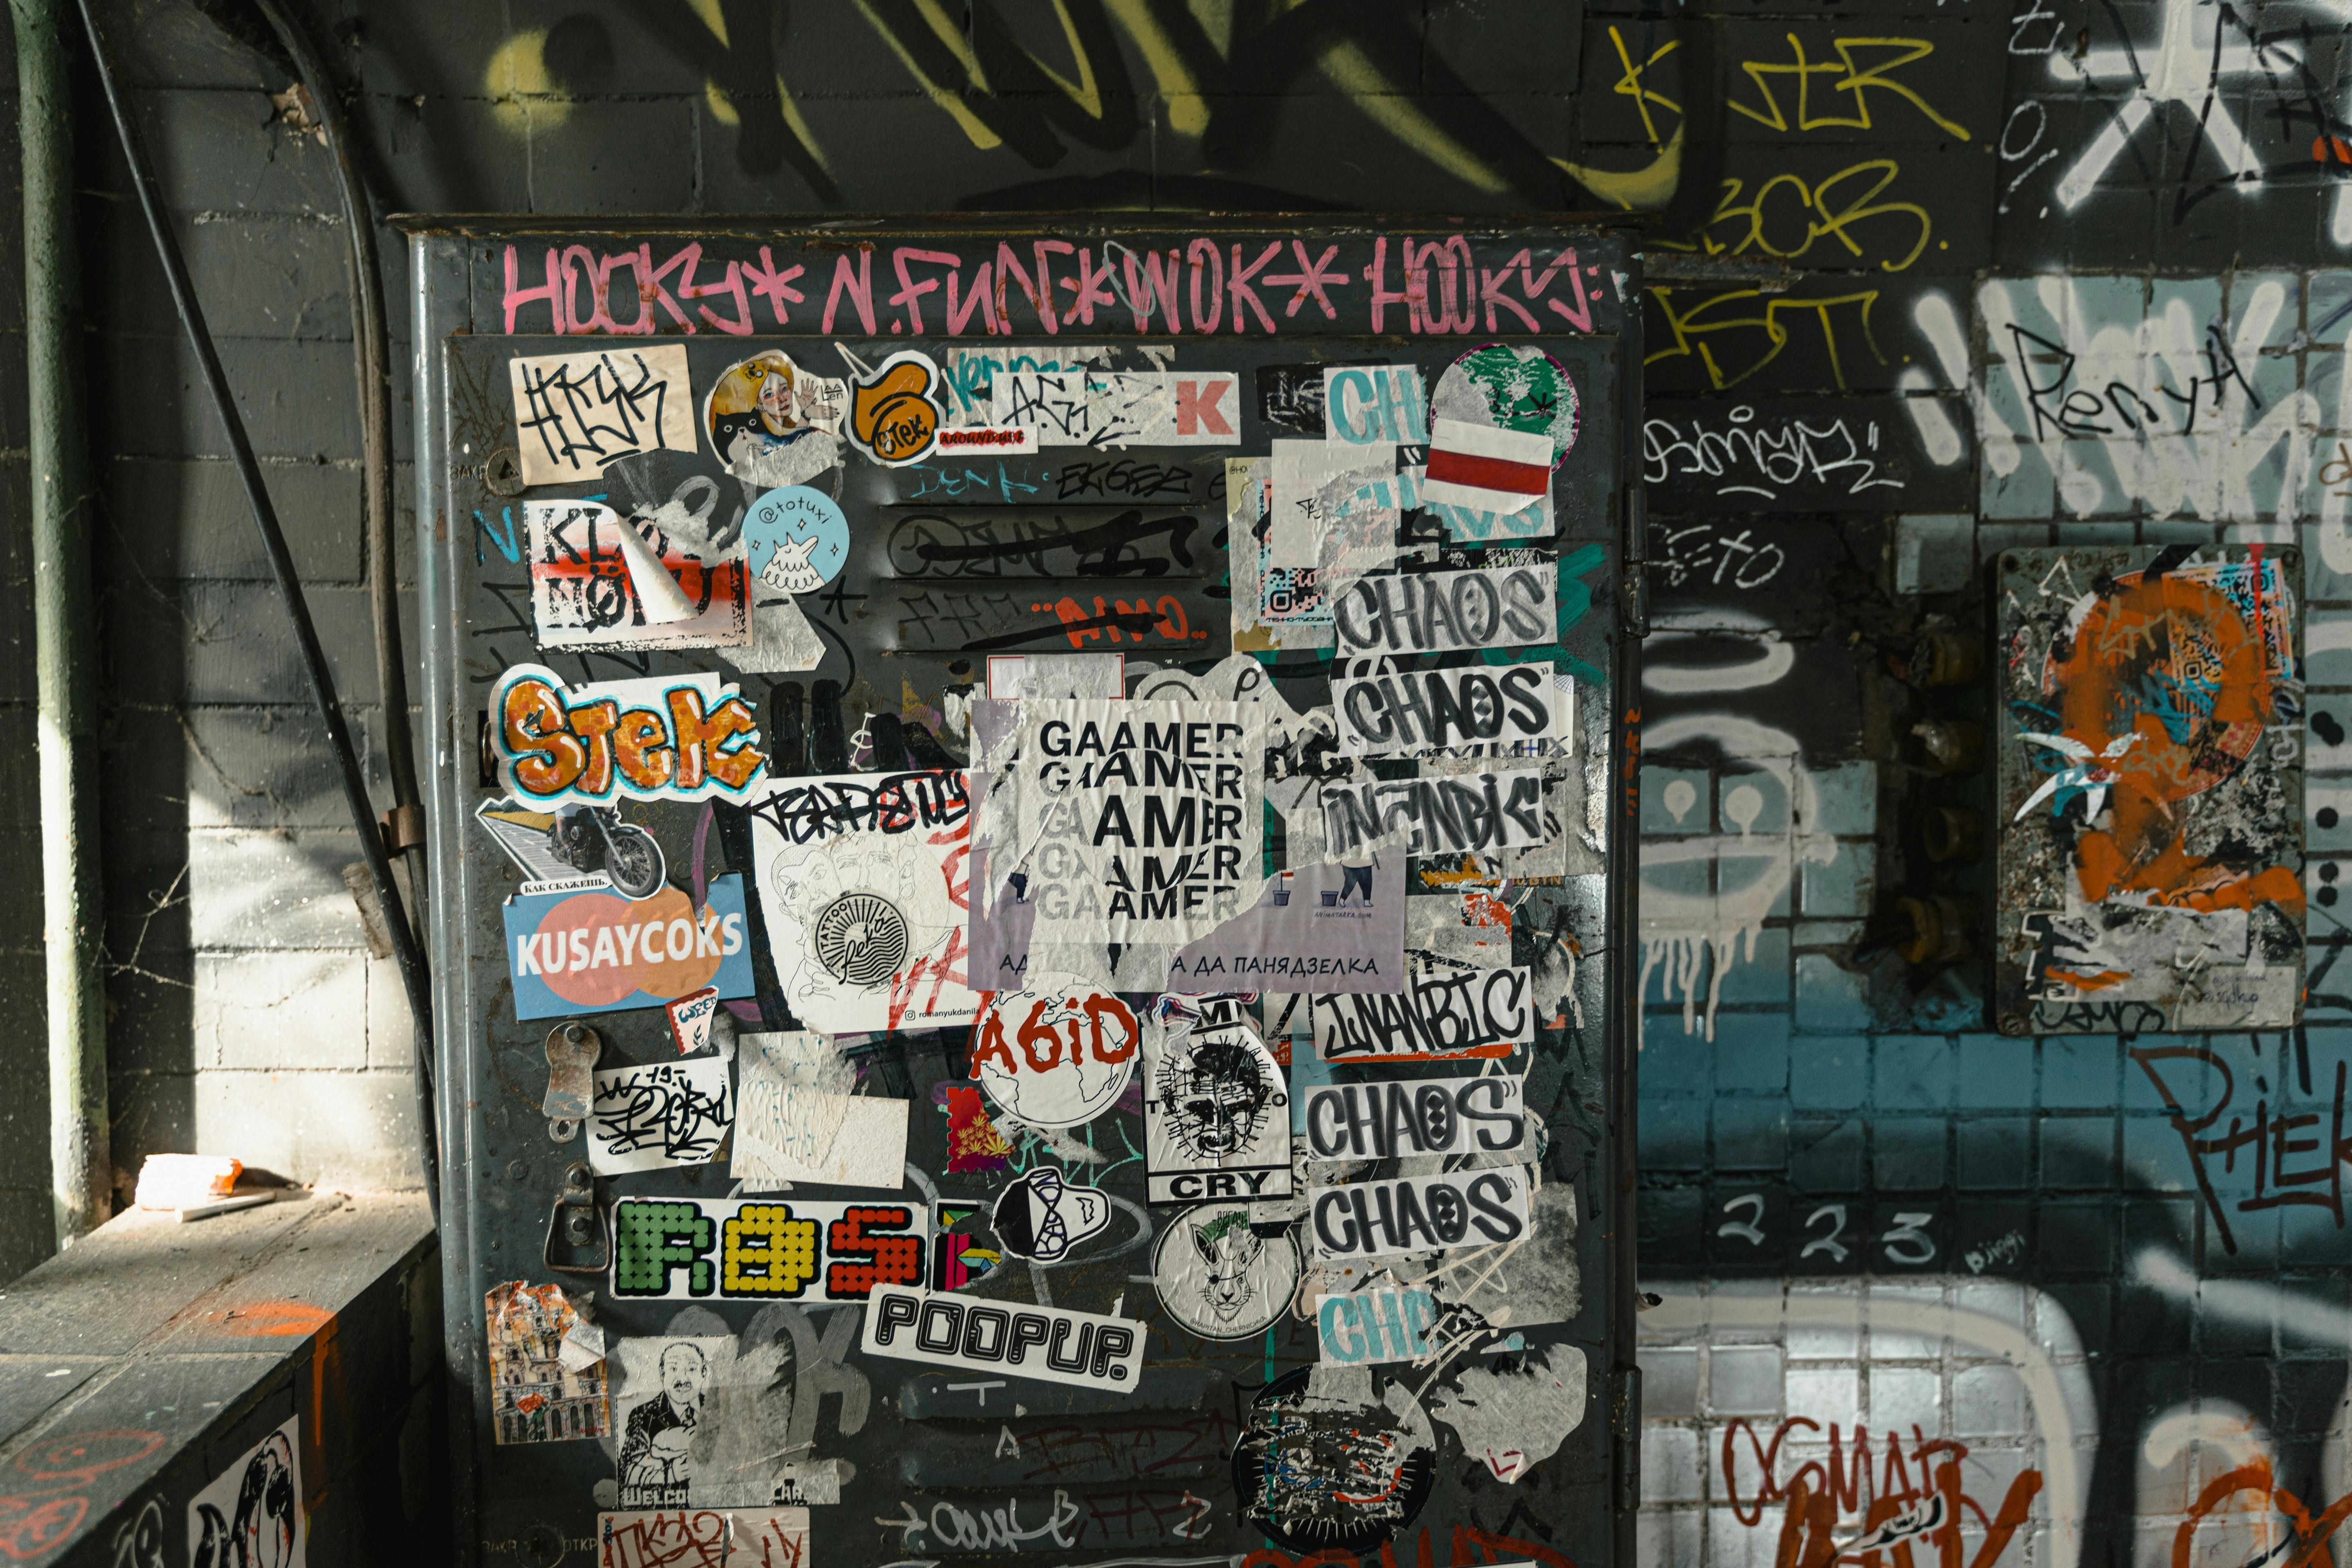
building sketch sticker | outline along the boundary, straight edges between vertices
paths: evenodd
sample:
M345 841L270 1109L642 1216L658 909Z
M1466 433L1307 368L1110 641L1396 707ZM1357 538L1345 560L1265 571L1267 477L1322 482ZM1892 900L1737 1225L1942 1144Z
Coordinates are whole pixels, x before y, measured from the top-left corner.
M1330 611L1341 657L1479 650L1543 644L1557 636L1557 567L1548 560L1543 563L1414 574L1384 574L1359 576L1332 596Z
M1157 1205L1187 1204L1207 1199L1284 1196L1291 1191L1290 1121L1286 1077L1236 996L1207 997L1196 1005L1165 995L1153 1009L1145 1034L1143 1066L1148 1202Z
M1311 1252L1318 1262L1508 1244L1529 1234L1532 1168L1522 1165L1311 1189L1308 1230Z
M864 1316L863 1349L866 1354L1118 1392L1133 1391L1140 1375L1143 1352L1141 1324L1120 1318L1015 1302L995 1303L893 1286L877 1286Z
M1428 500L1478 510L1515 513L1548 492L1550 476L1575 444L1580 424L1580 395L1566 367L1539 347L1495 343L1465 353L1442 374L1431 398L1430 456L1421 494Z
M526 878L518 890L526 895L610 889L633 900L651 898L666 886L666 860L657 840L643 828L623 819L616 809L574 803L551 809L509 797L486 801L476 811L477 819Z
M765 488L803 485L836 464L842 456L839 437L847 405L847 386L842 380L814 375L800 368L782 350L768 350L731 365L714 382L704 404L703 422L713 449L732 477Z
M903 1185L909 1105L905 1100L856 1095L856 1070L825 1036L803 1031L739 1036L737 1062L740 1081L730 1171L751 1192L803 1183L896 1189Z
M713 671L569 685L557 672L539 665L518 665L502 673L491 693L489 734L502 784L517 799L543 806L575 801L604 805L618 798L741 802L765 769L757 720L738 689Z
M982 1000L966 984L971 800L964 773L947 771L774 779L749 802L754 862L772 962L795 1019L826 1035L970 1024Z
M2010 552L2002 557L1998 625L2009 687L2001 723L1996 1009L2009 1032L2100 1034L2284 1028L2298 1021L2303 984L2302 679L2298 660L2295 551L2174 548Z
M1563 752L1574 735L1573 679L1557 679L1549 664L1520 664L1390 672L1346 679L1335 673L1330 683L1340 752L1348 755L1371 757L1465 756L1544 756Z
M919 351L903 350L893 353L869 371L861 370L850 391L847 423L848 439L861 455L886 467L904 467L932 455L945 414L942 375L937 363Z
M849 531L842 508L828 495L806 486L788 486L769 490L751 505L742 527L750 571L764 586L796 595L815 592L838 575L848 560Z
M1107 1231L1115 1214L1109 1198L1096 1188L1067 1180L1060 1169L1048 1165L1032 1170L1008 1184L992 1207L990 1222L1005 1254L1048 1264L1063 1261L1078 1245Z
M900 1203L806 1201L793 1199L623 1198L614 1205L612 1288L615 1297L633 1300L863 1301L877 1282L921 1283L925 1215L920 1208Z
M1492 1075L1470 1078L1401 1079L1365 1083L1324 1083L1300 1087L1307 1145L1316 1160L1372 1160L1420 1155L1491 1153L1528 1150L1522 1080L1517 1076Z
M655 523L649 541L645 525L598 501L567 500L522 502L529 549L535 639L545 649L596 647L617 650L730 647L747 642L750 636L745 567L741 547L705 556Z
M1161 1306L1179 1325L1208 1340L1244 1340L1261 1333L1286 1315L1297 1289L1304 1265L1290 1230L1263 1237L1251 1229L1248 1202L1200 1205L1177 1216L1163 1230L1155 1247L1152 1279Z
M192 1568L303 1568L307 1562L307 1508L300 1470L300 1418L299 1414L287 1420L191 1499L187 1506L187 1533Z
M1143 1032L1139 1019L1125 1001L1114 994L1067 990L1039 994L1023 991L991 996L971 1035L971 1068L991 1100L1010 1118L1037 1128L1080 1127L1111 1108L1123 1094L1133 1072Z
M666 886L650 898L636 901L603 890L518 895L506 900L501 909L518 1019L526 1020L661 1005L709 986L723 1000L751 996L755 987L746 933L742 876L731 872L710 879L706 905L696 906L683 889Z
M1328 1062L1404 1062L1508 1057L1514 1047L1531 1044L1534 1023L1530 969L1525 966L1486 967L1458 960L1425 955L1416 957L1403 991L1397 994L1346 994L1310 993L1311 1017L1319 1059Z
M610 1425L605 1362L601 1358L566 1357L564 1341L583 1322L559 1285L514 1281L497 1285L486 1293L485 1303L495 1443L504 1445L603 1437Z
M594 1096L587 1125L591 1167L604 1175L705 1164L715 1159L734 1119L727 1061L713 1056L595 1072L593 1076Z
M682 344L650 348L619 348L544 356L517 356L508 362L524 484L534 485L596 480L614 459L661 449L694 454L698 448L693 427L687 350Z
M1314 1365L1285 1373L1254 1396L1231 1462L1241 1515L1288 1552L1369 1555L1413 1522L1426 1503L1434 1478L1437 1447L1430 1420L1403 1382L1391 1382L1378 1396L1367 1369Z

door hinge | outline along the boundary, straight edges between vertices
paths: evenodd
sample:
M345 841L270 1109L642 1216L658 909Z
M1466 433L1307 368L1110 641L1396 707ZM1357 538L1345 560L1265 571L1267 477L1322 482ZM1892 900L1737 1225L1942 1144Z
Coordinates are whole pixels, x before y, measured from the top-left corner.
M1615 1488L1614 1508L1622 1513L1631 1513L1640 1506L1641 1373L1637 1367L1616 1370L1611 1376L1610 1412L1612 1426L1612 1468Z

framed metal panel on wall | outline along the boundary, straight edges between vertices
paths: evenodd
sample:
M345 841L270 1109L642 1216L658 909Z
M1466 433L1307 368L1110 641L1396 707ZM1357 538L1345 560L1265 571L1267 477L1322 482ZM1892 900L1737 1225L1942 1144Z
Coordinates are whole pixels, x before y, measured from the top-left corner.
M1638 261L1619 234L1551 224L1073 217L835 222L414 219L417 451L444 1129L446 1281L462 1556L540 1564L889 1563L1012 1552L1101 1560L1630 1563L1638 1394L1632 1355L1632 936L1635 559Z

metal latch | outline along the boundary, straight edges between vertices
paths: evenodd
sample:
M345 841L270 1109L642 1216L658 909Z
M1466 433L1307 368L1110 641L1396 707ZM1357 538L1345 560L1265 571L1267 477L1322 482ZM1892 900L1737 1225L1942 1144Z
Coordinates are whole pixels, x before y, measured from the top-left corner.
M566 1168L563 1184L551 1209L543 1248L543 1261L551 1271L601 1275L608 1269L612 1258L610 1237L595 1199L592 1172L585 1163L574 1162ZM558 1262L559 1232L567 1256L576 1257L582 1250L594 1246L598 1250L592 1262Z
M394 807L380 815L380 827L388 853L396 858L410 847L422 847L425 842L425 815L422 805L413 804Z
M548 1087L542 1101L542 1113L549 1118L550 1139L560 1144L567 1142L579 1133L581 1123L589 1116L593 1098L593 1069L601 1053L601 1039L595 1030L575 1020L556 1026L546 1037L545 1051L550 1069Z

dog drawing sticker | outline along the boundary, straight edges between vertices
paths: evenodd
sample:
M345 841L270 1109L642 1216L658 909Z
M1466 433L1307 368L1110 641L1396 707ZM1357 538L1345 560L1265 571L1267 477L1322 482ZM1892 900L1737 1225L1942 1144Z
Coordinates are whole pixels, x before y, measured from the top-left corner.
M1255 1336L1283 1318L1301 1280L1302 1264L1296 1242L1287 1230L1265 1237L1251 1229L1247 1203L1204 1205L1187 1211L1164 1230L1155 1247L1152 1278L1161 1304L1179 1324L1208 1340L1240 1340Z

